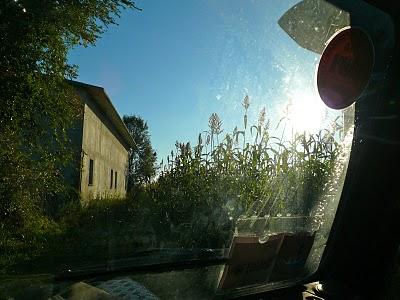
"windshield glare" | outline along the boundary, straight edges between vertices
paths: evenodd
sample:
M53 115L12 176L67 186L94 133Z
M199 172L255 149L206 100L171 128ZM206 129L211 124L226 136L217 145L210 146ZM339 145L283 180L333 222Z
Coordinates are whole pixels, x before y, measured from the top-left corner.
M50 164L59 170L41 181L35 181L26 168L18 174L9 192L0 194L6 199L0 208L3 215L0 260L0 275L43 274L70 275L76 272L96 272L130 266L147 266L166 263L220 258L226 261L205 269L180 273L178 282L201 281L207 285L207 294L261 284L275 287L307 277L317 269L330 231L342 190L353 139L354 105L342 110L328 109L321 100L316 88L315 75L321 54L302 47L286 33L279 19L299 1L203 1L195 3L179 1L157 2L136 1L136 8L123 10L116 26L111 26L93 46L68 48L67 62L78 67L77 76L67 83L78 100L80 110L70 127L61 128L67 138L62 147L73 153L70 160L57 165L57 155L47 156L35 152L20 162L33 161L32 166L47 161L41 176L47 176ZM129 282L169 295L159 282L172 282L173 272L161 278L150 274L127 277ZM349 15L337 9L335 29L315 26L315 36L330 35L349 24ZM57 146L52 137L40 135L40 145L52 152ZM109 291L113 289L110 282L97 282L94 286ZM245 259L252 256L263 263L258 269ZM56 178L63 178L63 183L52 191ZM236 267L246 270L248 276L238 275ZM42 118L47 126L57 126L47 121L51 115ZM37 192L43 187L52 193ZM170 289L180 289L171 283ZM189 298L194 294L179 294Z

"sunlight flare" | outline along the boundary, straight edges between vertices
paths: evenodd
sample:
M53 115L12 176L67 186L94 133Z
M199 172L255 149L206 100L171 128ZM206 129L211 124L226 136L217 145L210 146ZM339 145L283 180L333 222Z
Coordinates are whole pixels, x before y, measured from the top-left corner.
M288 103L287 106L286 112L285 112L288 123L294 132L304 132L313 133L319 131L325 118L327 113L327 109L318 96L310 92L299 91L292 94Z

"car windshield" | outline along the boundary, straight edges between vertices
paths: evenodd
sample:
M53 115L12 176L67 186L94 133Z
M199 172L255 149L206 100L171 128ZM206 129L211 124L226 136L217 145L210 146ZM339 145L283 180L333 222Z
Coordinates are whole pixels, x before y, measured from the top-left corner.
M8 55L6 71L17 70L18 76L11 72L2 89L12 95L1 118L12 122L1 134L1 187L0 196L1 230L0 275L53 274L63 277L131 267L219 259L218 264L207 268L209 288L214 292L260 285L280 286L304 279L318 268L330 231L342 190L353 140L354 104L342 109L331 109L321 100L316 81L316 74L322 51L331 36L350 25L349 13L324 2L315 15L321 14L321 20L310 24L312 12L296 13L298 1L135 1L94 1L98 6L85 9L60 3L38 9L28 2L14 0L6 7L10 22L18 35L7 35L8 41L14 38L17 51L0 50ZM144 286L159 279L147 275L129 278ZM310 32L303 42L294 29L305 24ZM12 65L12 57L26 61L32 57L33 63ZM262 263L246 262L249 256ZM185 280L198 280L190 273ZM32 29L22 21L33 22ZM58 5L64 5L61 15ZM66 58L61 64L58 56Z

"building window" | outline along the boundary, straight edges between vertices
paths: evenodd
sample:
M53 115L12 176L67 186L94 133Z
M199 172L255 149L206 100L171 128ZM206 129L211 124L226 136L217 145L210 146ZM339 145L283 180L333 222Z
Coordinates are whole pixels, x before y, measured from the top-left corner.
M113 185L113 171L111 168L111 174L110 172L111 176L110 179L111 177L110 184L110 189L112 189Z
M93 185L93 181L94 169L94 162L91 158L89 161L89 176L88 185Z
M117 186L117 176L118 174L116 170L115 172L115 182L114 187L116 190Z

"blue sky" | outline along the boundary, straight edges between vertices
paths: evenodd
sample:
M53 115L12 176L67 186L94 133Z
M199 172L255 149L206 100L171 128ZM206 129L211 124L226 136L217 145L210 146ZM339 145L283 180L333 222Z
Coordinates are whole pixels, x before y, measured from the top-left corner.
M276 22L280 16L298 1L281 1L263 0L257 1L213 0L191 1L149 1L135 1L144 11L124 11L118 26L112 26L97 43L96 47L76 48L69 54L69 62L79 66L79 80L91 84L103 86L120 114L138 114L148 122L152 143L161 161L174 148L175 140L196 142L199 132L207 129L208 116L215 111L220 115L225 132L231 131L235 125L241 126L243 114L241 102L247 93L250 98L250 122L255 119L262 107L266 106L268 116L274 122L280 118L282 107L289 96L300 91L308 93L313 89L313 78L317 56L301 48L283 32Z

